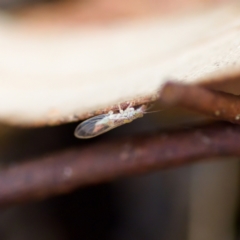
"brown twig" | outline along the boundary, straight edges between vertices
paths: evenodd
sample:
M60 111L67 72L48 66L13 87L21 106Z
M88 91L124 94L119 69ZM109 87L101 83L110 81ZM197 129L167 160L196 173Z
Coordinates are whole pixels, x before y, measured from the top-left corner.
M179 83L174 82L168 82L163 88L161 92L161 99L165 104L179 106L204 114L208 116L238 124L240 124L240 97L235 95L221 92L213 91L200 86L192 85L187 85Z
M71 191L81 186L103 182L126 175L148 172L159 169L167 168L194 162L197 160L203 160L210 157L221 156L240 156L240 127L236 125L223 124L219 126L213 126L195 129L175 132L125 138L112 141L112 140L94 144L90 144L84 147L79 147L52 154L47 157L27 161L27 162L4 169L0 170L0 205L2 206L22 201L45 198L54 195Z

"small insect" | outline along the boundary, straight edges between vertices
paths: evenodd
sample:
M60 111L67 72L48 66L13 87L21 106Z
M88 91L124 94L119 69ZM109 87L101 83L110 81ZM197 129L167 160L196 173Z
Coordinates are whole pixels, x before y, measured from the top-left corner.
M129 123L138 118L143 117L143 116L146 112L147 106L146 105L142 105L142 106L136 109L133 108L131 103L125 110L123 110L121 108L119 104L119 113L113 113L111 110L108 114L104 114L93 117L79 124L76 128L74 133L75 137L84 139L91 138L92 138L124 124Z

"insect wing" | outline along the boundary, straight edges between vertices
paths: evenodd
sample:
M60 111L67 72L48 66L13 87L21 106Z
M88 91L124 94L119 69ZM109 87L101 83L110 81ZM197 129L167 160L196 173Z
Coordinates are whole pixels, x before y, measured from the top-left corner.
M79 124L76 128L74 133L75 137L85 139L94 137L106 132L112 129L127 123L129 123L138 118L143 116L145 112L148 107L147 105L142 105L142 106L136 109L132 108L128 108L122 112L115 114L104 114L93 117Z
M76 128L74 133L75 137L84 139L89 138L95 137L116 127L117 126L110 126L107 124L107 119L106 120L106 121L103 121L104 118L107 118L107 114L102 114L89 119L79 124Z

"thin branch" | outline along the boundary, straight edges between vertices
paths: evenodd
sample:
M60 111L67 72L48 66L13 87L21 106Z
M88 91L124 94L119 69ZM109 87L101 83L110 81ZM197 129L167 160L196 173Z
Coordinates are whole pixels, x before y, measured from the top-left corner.
M179 83L173 82L168 82L163 88L161 92L161 101L168 105L172 105L179 106L195 111L220 120L223 120L238 124L240 124L240 97L235 95L221 92L213 91L200 86L192 85L187 85Z
M0 205L2 206L23 201L42 199L57 194L69 192L81 186L103 182L123 176L142 173L146 173L155 170L178 166L212 157L221 156L240 156L240 127L236 125L224 124L219 125L188 130L174 132L124 138L112 141L112 140L77 147L52 154L46 157L35 159L30 159L24 163L9 167L0 171Z

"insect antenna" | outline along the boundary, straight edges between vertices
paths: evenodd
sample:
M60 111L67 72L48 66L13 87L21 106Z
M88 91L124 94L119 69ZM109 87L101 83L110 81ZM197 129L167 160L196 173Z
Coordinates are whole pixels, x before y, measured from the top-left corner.
M144 114L153 113L163 111L164 109L153 111L148 112L148 110L152 109L154 105L155 104L149 104L147 108L144 112Z
M144 114L146 114L158 112L164 111L164 109L160 110L152 111L148 112L144 112Z

